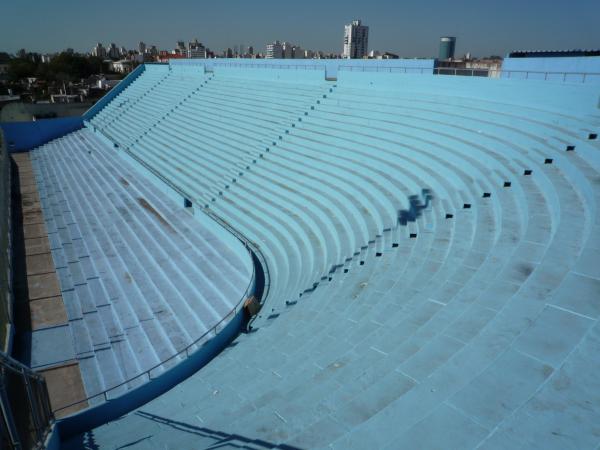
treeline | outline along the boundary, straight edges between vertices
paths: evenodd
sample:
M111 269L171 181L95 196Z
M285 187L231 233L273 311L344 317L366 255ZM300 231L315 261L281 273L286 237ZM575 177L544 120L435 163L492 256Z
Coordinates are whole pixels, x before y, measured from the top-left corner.
M50 81L76 81L94 74L109 72L107 65L104 64L101 58L83 56L64 52L53 57L49 63L43 63L30 55L24 58L13 58L8 61L8 70L7 74L10 81L17 81L24 78L31 77L35 77Z

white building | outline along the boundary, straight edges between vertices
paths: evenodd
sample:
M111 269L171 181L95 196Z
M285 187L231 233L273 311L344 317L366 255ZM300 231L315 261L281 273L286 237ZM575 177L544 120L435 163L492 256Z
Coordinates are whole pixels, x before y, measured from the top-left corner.
M482 71L487 71L488 77L495 78L499 78L501 73L502 61L501 59L482 59L476 60L467 61L465 65L465 69L472 69L475 71L479 70Z
M81 94L51 94L51 103L78 103L83 102L83 99Z
M120 53L118 48L117 48L116 44L112 43L111 43L108 50L108 54L109 58L113 59L117 59L120 57Z
M342 58L363 58L367 56L368 52L368 41L369 27L361 25L361 20L356 20L345 26L343 54Z
M101 58L105 58L106 56L106 50L101 43L97 43L97 44L92 50L92 56L98 57Z
M202 58L202 59L206 58L206 49L196 38L193 42L189 42L188 44L187 55L188 58Z
M266 50L266 56L264 56L268 59L279 59L283 58L283 48L282 44L278 41L273 42L275 43L269 44L267 45Z
M121 73L128 73L132 70L133 66L133 62L129 60L118 60L120 61L115 61L111 62L110 66L113 71Z
M97 86L99 89L108 90L117 85L120 81L121 80L108 80L104 78L102 78L97 81Z

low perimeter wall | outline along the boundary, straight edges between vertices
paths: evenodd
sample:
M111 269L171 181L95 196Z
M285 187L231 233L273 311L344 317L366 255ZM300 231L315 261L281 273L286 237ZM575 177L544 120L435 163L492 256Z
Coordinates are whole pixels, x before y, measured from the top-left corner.
M11 172L10 161L7 149L0 133L0 350L10 355L11 351L11 340L13 331L12 326L12 267L11 230Z
M83 124L83 117L64 117L66 118L46 119L41 119L36 121L18 122L6 122L0 123L4 136L4 141L9 153L27 151L39 146L73 131L82 128Z
M210 71L220 67L236 67L245 69L270 68L303 71L311 70L324 71L327 78L336 78L339 71L345 70L356 71L374 71L408 73L417 73L432 74L434 67L434 59L399 59L381 60L373 59L369 60L361 59L246 59L236 58L224 59L218 58L216 59L172 59L169 64L173 66L186 65L202 65Z

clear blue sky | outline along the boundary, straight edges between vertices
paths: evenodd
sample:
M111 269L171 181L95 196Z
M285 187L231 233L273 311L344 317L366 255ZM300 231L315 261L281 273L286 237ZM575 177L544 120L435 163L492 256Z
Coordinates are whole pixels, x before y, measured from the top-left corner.
M437 55L439 37L443 35L457 35L457 55L469 51L478 56L501 54L518 49L600 48L600 0L455 0L359 0L304 0L293 2L269 0L99 0L3 0L0 9L0 51L15 52L21 48L39 52L52 52L71 47L78 51L90 51L97 41L134 49L140 40L163 49L173 49L177 40L190 40L196 38L215 51L241 44L254 46L257 51L264 51L265 44L276 39L289 41L308 49L341 52L343 25L358 17L370 28L369 48L397 53L406 57Z

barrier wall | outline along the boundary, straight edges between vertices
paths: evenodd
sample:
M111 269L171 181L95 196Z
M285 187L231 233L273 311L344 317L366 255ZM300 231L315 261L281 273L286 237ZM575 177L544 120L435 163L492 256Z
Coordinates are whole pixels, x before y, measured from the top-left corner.
M64 117L66 118L46 119L41 119L36 121L18 122L4 122L0 124L4 134L4 139L9 153L27 151L73 131L80 129L83 125L83 117Z
M253 80L272 81L307 84L317 84L325 82L326 73L324 67L318 67L313 70L293 69L292 70L278 69L276 65L271 68L264 68L259 65L252 66L252 68L244 67L237 67L221 66L219 65L214 68L214 73L221 74L231 77L247 80Z
M336 78L339 70L374 71L400 71L433 73L434 65L434 59L401 59L389 60L341 59L212 59L192 60L178 59L170 61L170 65L204 65L208 71L212 71L219 67L260 68L271 68L292 69L300 71L310 70L325 71L326 78Z
M12 322L12 269L11 258L12 254L11 247L11 221L11 176L10 161L6 144L4 144L0 134L0 351L11 354Z
M567 82L582 83L592 83L596 84L600 83L600 57L532 57L528 58L507 58L503 61L501 78L528 79Z
M535 105L562 113L571 110L576 113L580 114L584 111L590 114L597 114L600 106L600 93L596 84L571 83L563 85L558 91L555 83L534 80L502 79L483 77L475 77L424 75L417 75L394 73L340 72L337 84L341 86L355 86L365 89L398 89L413 96L450 95L455 98L476 99L502 98L511 104L526 107Z

